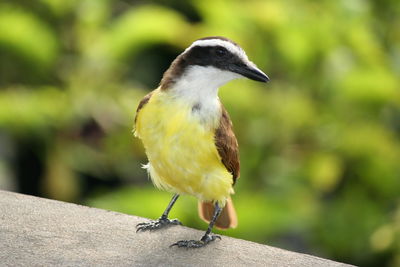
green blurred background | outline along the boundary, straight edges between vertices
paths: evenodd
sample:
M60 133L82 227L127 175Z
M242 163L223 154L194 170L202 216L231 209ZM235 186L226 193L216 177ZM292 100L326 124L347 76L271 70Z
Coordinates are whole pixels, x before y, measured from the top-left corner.
M147 162L141 142L131 134L136 105L147 92L157 87L163 73L175 57L195 39L212 35L226 36L240 44L255 63L270 76L271 82L267 85L245 80L231 82L220 90L220 96L231 115L241 150L242 172L233 197L239 216L239 227L222 233L232 236L363 266L400 266L400 2L396 0L355 0L323 1L301 0L242 1L202 0L115 1L107 0L16 0L0 2L0 188L153 218L160 216L172 195L154 189L141 165ZM207 226L197 216L196 199L183 196L172 210L171 216L180 218L185 225L201 229Z

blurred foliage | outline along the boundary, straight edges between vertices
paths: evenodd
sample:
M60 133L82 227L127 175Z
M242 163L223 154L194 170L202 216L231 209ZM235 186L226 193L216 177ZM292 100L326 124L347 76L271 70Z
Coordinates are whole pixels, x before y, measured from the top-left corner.
M131 133L136 106L142 97L157 86L162 74L177 55L195 39L211 35L227 36L240 44L256 64L270 76L272 81L267 85L244 80L232 82L221 89L220 97L231 114L241 149L242 172L233 196L239 218L239 228L223 232L229 235L364 266L400 266L400 8L400 2L394 0L284 1L164 0L144 1L78 0L58 1L44 0L30 1L0 1L0 188L99 207L154 218L162 213L171 196L153 188L141 166L146 160L141 143ZM197 218L196 199L184 196L172 210L172 216L180 218L185 225L203 229L207 226Z

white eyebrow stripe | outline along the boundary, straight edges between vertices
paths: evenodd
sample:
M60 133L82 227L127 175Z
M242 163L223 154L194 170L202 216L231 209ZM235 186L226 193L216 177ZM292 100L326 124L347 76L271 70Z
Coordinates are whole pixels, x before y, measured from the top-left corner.
M223 40L219 39L208 39L204 40L198 40L192 43L192 45L187 48L184 52L185 52L191 49L192 47L197 46L221 46L225 48L232 53L235 54L245 61L248 61L248 58L244 50L239 47L228 41Z

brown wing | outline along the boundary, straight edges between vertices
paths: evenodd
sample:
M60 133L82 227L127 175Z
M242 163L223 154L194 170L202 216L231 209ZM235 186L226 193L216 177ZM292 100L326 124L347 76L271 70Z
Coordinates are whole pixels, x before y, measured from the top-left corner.
M140 102L137 108L134 122L135 122L136 125L136 122L139 111L143 108L145 104L147 104L151 97L154 91L151 91L153 92L148 93Z
M233 184L235 184L236 180L239 176L240 168L239 156L238 143L233 131L232 123L226 110L221 103L222 115L220 121L219 127L215 130L215 143L222 162L227 169L233 176Z

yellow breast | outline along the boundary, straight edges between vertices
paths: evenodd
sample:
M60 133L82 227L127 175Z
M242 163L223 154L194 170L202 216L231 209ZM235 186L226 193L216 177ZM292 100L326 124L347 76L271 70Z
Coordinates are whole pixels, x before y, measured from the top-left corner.
M211 119L205 122L193 113L192 106L157 89L146 105L138 112L136 123L136 134L143 142L149 161L147 167L153 182L157 187L177 193L193 195L204 201L217 201L224 204L227 197L233 193L232 184L233 180L231 175L222 163L214 142L214 131L219 121L220 114L216 114L217 120Z

